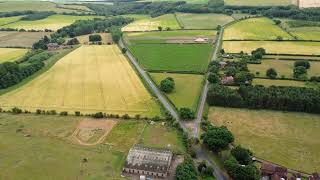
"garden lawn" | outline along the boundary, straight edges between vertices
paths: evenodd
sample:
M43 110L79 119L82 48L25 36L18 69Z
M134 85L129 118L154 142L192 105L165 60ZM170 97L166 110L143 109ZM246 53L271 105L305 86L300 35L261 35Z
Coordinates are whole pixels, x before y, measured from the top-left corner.
M223 14L201 14L183 13L176 13L177 19L182 27L182 28L187 29L216 29L218 25L222 25L221 26L233 21L234 19L230 16Z
M318 115L303 113L287 112L264 110L254 110L231 108L210 107L209 120L219 126L224 125L228 127L235 136L236 144L240 144L252 150L255 156L284 166L290 168L310 173L320 171L320 143L319 139L320 135L320 116Z
M227 27L224 32L224 36L223 39L226 40L276 40L278 36L279 37L280 37L284 40L289 40L294 39L293 37L279 27L280 26L275 25L274 21L268 18L262 18L252 18L244 20L242 20Z
M131 31L151 31L158 30L159 25L160 26L165 30L166 28L175 29L180 29L180 27L173 14L166 14L161 16L153 18L149 17L144 18L133 22L122 28L122 31L130 32Z
M266 79L254 78L252 84L255 85L263 85L267 87L272 86L285 86L302 87L306 87L305 82L301 81L287 80L268 79Z
M0 48L0 63L6 62L9 61L14 61L20 58L29 51L27 49L11 48Z
M209 60L211 54L212 46L208 44L137 44L129 46L131 50L139 62L146 70L150 71L183 72L190 72L203 73L206 71Z
M195 112L196 112L198 104L199 98L201 94L202 85L204 81L204 77L201 75L183 74L161 73L150 73L150 75L159 87L161 81L166 78L169 77L173 78L175 83L175 89L170 93L166 94L166 95L173 104L179 109L183 107L186 107L191 109Z
M277 71L278 75L278 78L281 78L283 76L286 78L293 78L294 61L284 60L262 60L262 63L260 64L248 64L248 66L249 70L257 76L259 77L266 77L266 72L269 68L273 68ZM320 62L312 61L310 61L310 69L307 70L307 73L308 77L315 76L320 76ZM258 76L256 73L256 72L260 72L260 74Z
M224 40L223 45L224 50L228 53L238 53L242 51L246 52L247 53L251 53L251 51L261 47L266 49L266 52L270 54L288 54L295 55L299 54L304 55L320 55L320 42L289 42L267 41L225 41Z
M237 6L285 6L293 4L291 0L224 0L226 5Z
M156 124L147 124L143 133L141 137L141 142L145 145L149 147L160 148L167 148L171 149L176 153L181 154L185 153L186 150L182 142L182 139L177 130L171 127L166 126L159 123L154 123Z
M0 179L8 179L15 180L24 179L41 180L50 178L53 179L108 179L121 180L120 174L125 160L125 154L117 150L110 150L109 146L105 145L90 146L82 146L71 142L70 136L75 129L78 122L83 118L78 118L74 116L62 117L63 116L25 115L12 115L0 113L0 152L1 156L0 175ZM82 159L87 158L88 162L84 163Z
M20 21L3 26L1 27L6 28L13 28L29 30L33 29L36 30L43 30L48 29L53 30L57 30L65 26L67 26L73 23L77 20L86 20L93 19L98 17L100 16L80 16L62 15L53 15L44 19L32 21Z

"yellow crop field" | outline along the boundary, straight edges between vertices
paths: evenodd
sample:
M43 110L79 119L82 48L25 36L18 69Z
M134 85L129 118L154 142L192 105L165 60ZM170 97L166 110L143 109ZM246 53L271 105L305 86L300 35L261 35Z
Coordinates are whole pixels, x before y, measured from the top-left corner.
M67 111L71 113L78 110L82 113L89 113L102 112L122 115L126 113L130 115L140 114L144 116L151 116L160 115L160 110L158 105L153 98L148 92L130 65L116 45L93 45L89 46L82 46L59 60L53 67L24 86L0 96L0 107L6 109L17 107L28 110L33 112L37 109L46 110Z
M21 57L26 53L27 53L28 50L27 49L11 48L0 48L0 63L2 63L8 61L12 61L16 60Z

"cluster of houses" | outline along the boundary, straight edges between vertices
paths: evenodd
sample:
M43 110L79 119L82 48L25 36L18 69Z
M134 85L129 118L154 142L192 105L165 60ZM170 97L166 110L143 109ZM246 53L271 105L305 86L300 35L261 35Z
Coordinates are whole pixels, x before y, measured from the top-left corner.
M262 180L300 180L304 179L300 173L290 173L293 175L289 176L288 173L288 169L284 167L279 166L269 163L262 163L260 170L261 172ZM320 180L320 174L318 173L313 173L312 175L308 177L308 180Z

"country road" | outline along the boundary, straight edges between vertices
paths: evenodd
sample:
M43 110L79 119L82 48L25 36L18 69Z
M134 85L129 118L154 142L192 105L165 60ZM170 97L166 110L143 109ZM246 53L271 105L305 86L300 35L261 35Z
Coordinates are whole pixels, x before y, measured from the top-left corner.
M193 136L194 137L198 137L200 125L202 118L205 105L206 101L209 84L210 83L206 80L205 84L202 91L200 100L197 113L196 118L194 121ZM224 30L223 27L221 29L215 45L214 51L212 55L211 61L212 61L216 60L218 52L220 49L221 44Z
M171 114L179 123L183 130L188 133L193 137L198 137L200 123L201 123L202 116L205 103L206 99L206 96L208 88L208 82L206 81L201 98L196 120L194 122L194 129L192 133L190 134L190 133L182 122L176 110L175 109L168 101L150 78L147 73L139 64L135 58L131 53L129 50L127 50L126 53L127 58L132 64L141 76L151 89L160 102ZM209 156L205 150L204 151L202 147L198 147L195 149L196 153L196 154L199 159L206 160L210 166L212 166L214 170L214 175L217 180L228 180L228 179L224 174L223 172L216 163L209 158ZM216 49L215 47L212 57L213 61L216 57L221 43L223 31L223 27L220 31L219 36L216 43ZM122 39L120 39L119 44L120 48L124 48L129 49L127 48Z

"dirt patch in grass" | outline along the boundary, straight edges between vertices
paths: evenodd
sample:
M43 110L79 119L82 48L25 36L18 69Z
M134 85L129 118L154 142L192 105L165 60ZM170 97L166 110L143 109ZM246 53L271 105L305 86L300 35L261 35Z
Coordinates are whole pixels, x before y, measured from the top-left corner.
M75 141L81 145L88 145L86 146L92 145L96 145L101 143L117 123L116 121L112 120L82 120L78 125L75 131L73 132L72 137Z

